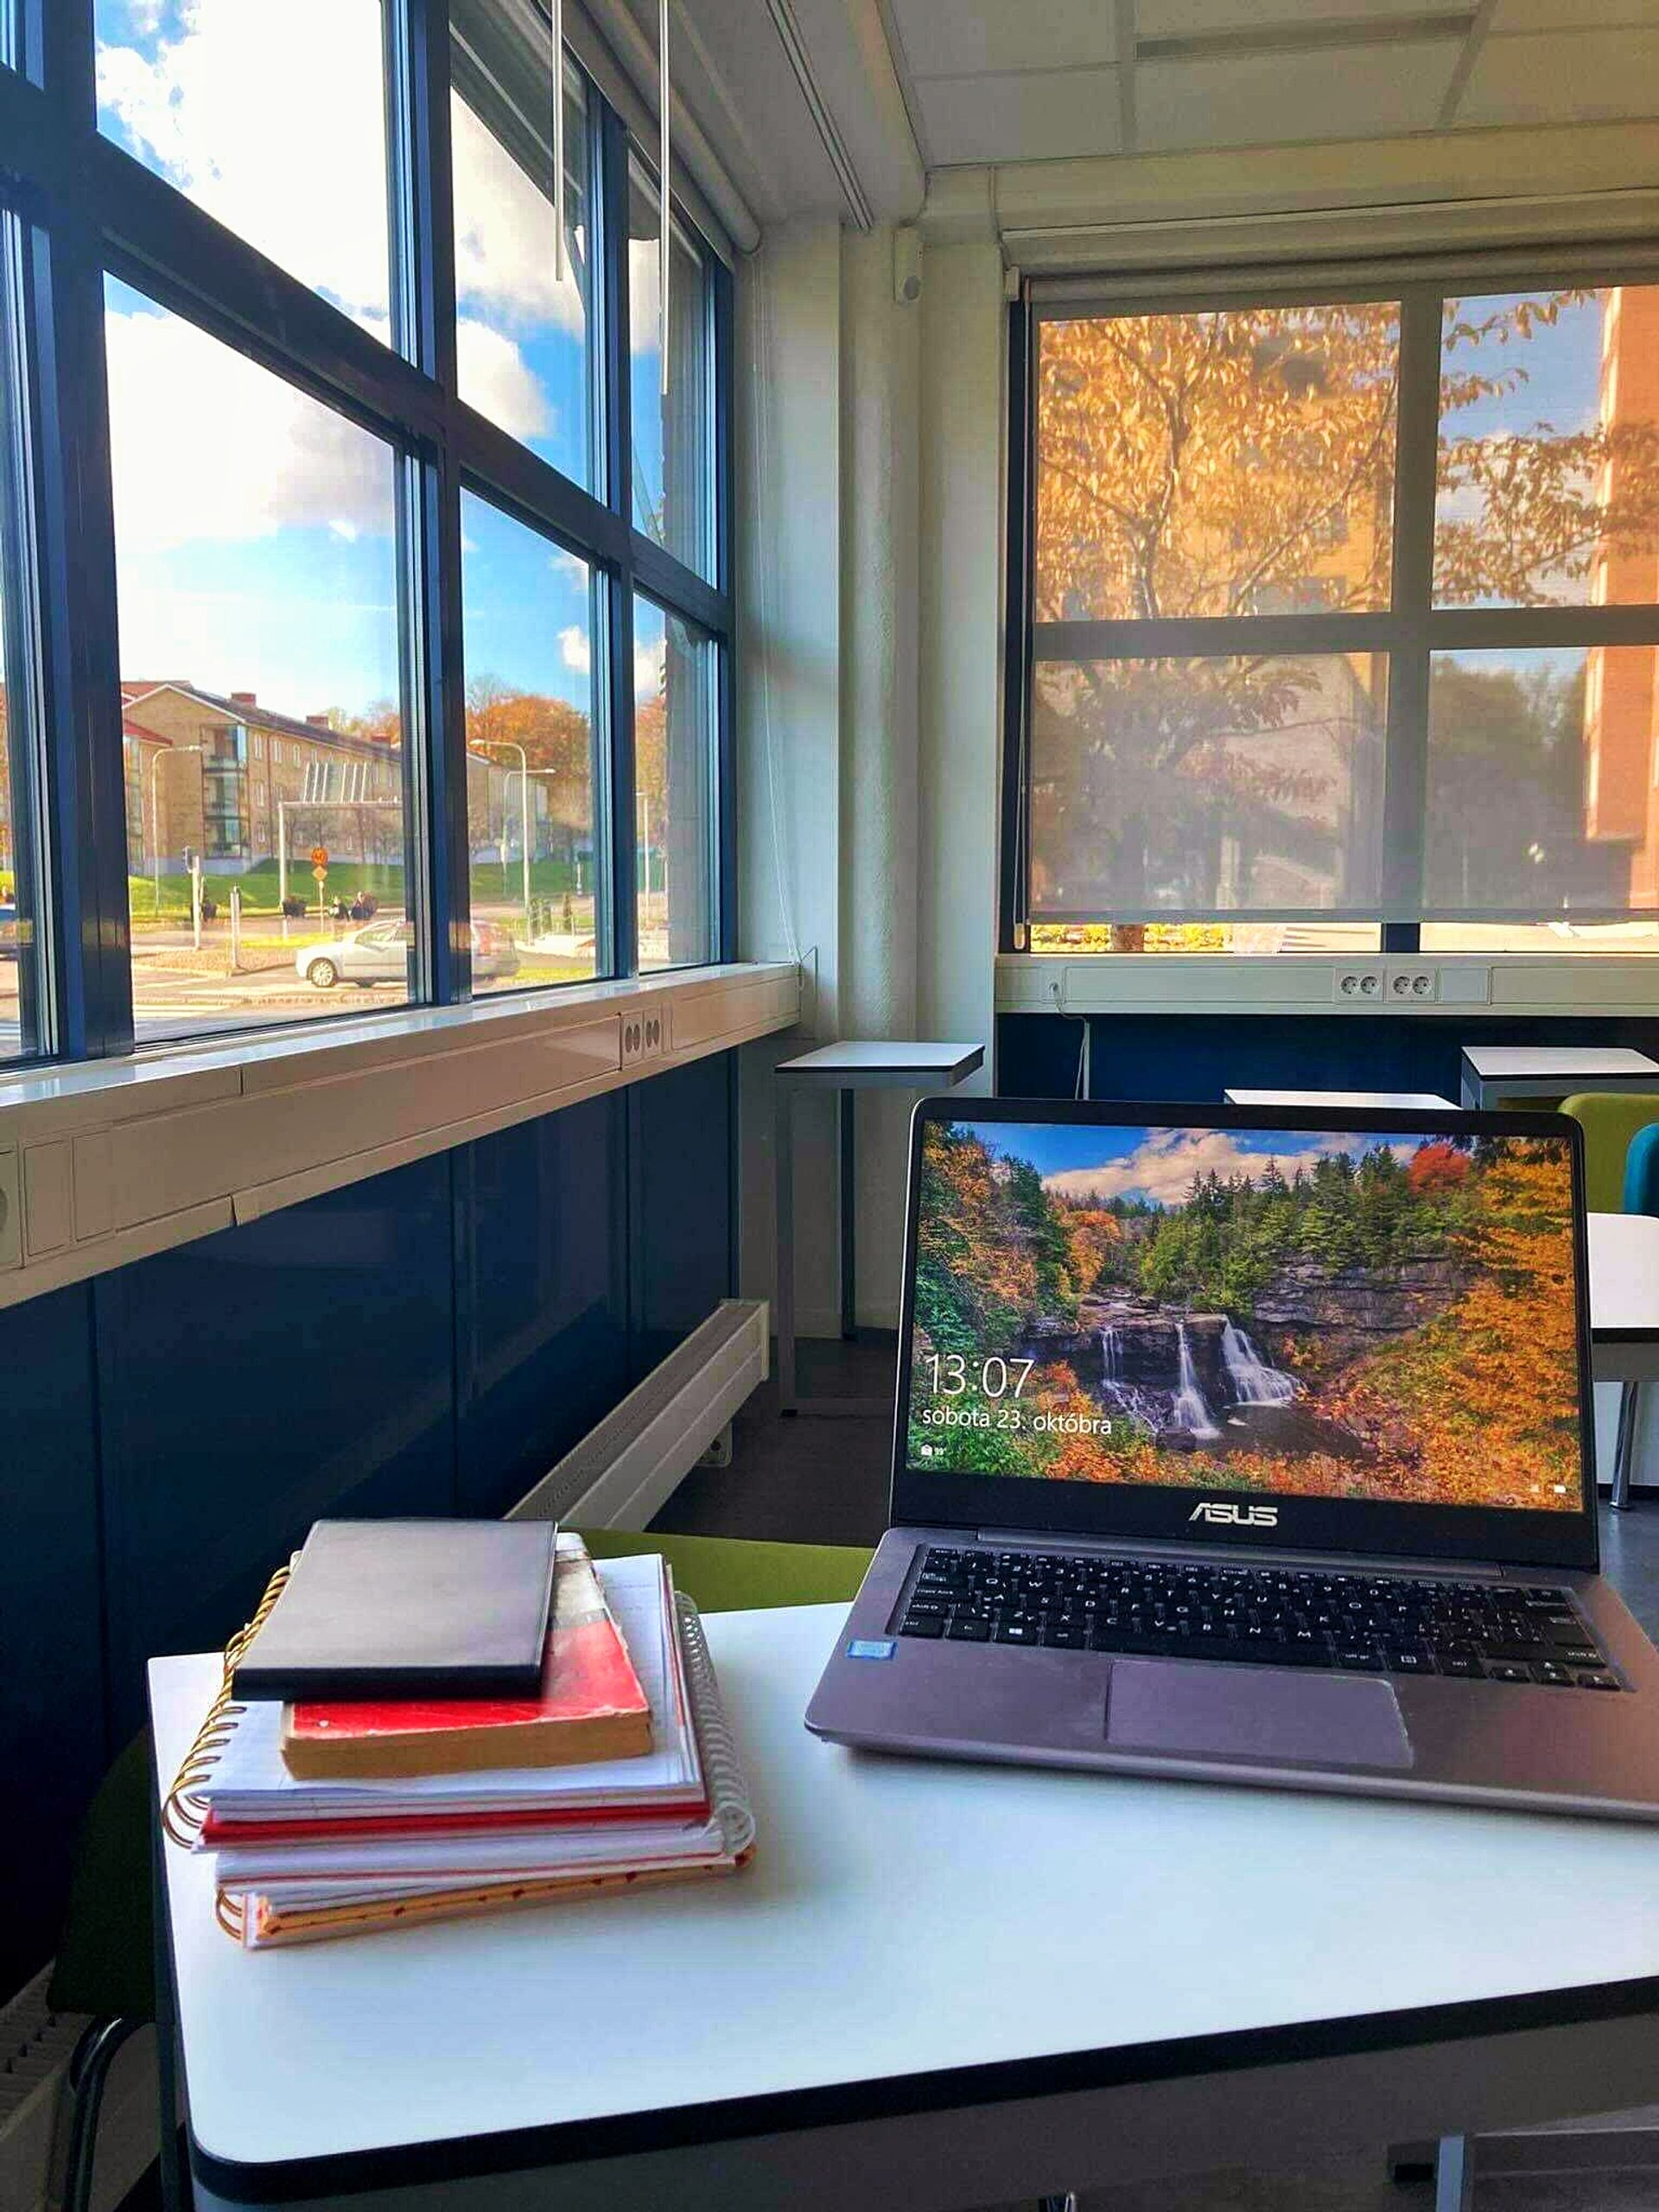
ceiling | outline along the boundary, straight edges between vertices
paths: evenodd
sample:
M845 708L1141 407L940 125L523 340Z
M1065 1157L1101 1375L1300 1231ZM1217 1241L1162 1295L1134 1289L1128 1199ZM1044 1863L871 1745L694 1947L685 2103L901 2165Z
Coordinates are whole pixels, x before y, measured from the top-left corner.
M1388 137L1414 132L1659 116L1659 0L880 0L893 62L925 168Z

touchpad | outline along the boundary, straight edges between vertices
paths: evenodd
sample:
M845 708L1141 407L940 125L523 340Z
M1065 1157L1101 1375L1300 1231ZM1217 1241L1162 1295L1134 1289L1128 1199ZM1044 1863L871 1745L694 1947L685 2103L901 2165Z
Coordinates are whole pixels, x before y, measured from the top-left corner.
M1392 1686L1383 1680L1342 1675L1125 1658L1113 1661L1109 1685L1106 1738L1111 1747L1165 1754L1326 1766L1336 1764L1405 1770L1414 1763L1410 1745Z

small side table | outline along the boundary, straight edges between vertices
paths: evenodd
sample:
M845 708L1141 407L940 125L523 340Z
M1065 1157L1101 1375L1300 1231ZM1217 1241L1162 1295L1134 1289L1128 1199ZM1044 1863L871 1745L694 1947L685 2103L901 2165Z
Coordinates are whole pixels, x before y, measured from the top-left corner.
M802 1088L833 1089L838 1094L839 1154L837 1192L842 1336L850 1339L855 1329L855 1094L859 1089L893 1088L936 1093L954 1088L983 1065L985 1047L980 1043L843 1040L826 1045L780 1064L776 1070L775 1145L777 1187L777 1323L780 1410L788 1415L804 1412L842 1415L887 1414L887 1402L848 1397L798 1401L796 1385L795 1275L793 1214L793 1100Z
M1345 1108L1455 1111L1454 1102L1438 1094L1413 1091L1376 1091L1228 1089L1224 1091L1224 1103L1248 1107L1306 1107L1338 1112Z
M1645 1054L1629 1047L1545 1046L1465 1046L1460 1058L1461 1104L1480 1109L1507 1098L1550 1103L1582 1090L1641 1091L1659 1090L1659 1065Z

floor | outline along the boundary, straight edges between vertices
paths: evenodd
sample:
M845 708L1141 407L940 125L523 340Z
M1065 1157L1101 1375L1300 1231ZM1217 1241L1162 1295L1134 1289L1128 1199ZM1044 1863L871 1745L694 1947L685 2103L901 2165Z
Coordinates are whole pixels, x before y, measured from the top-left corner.
M734 1456L729 1468L696 1470L664 1507L653 1525L677 1532L873 1546L886 1528L892 1425L890 1418L782 1417L772 1383L750 1401L734 1425ZM1374 2158L1283 2174L1224 2171L1191 2181L1095 2192L1080 2201L1078 2212L1431 2212L1433 2189L1427 2181L1396 2185L1388 2178L1381 2145ZM1477 2212L1659 2212L1659 2171L1547 2176L1492 2174L1477 2178ZM1659 1641L1659 1495L1620 1515L1602 1510L1603 1567L1644 1627ZM866 1332L856 1343L803 1345L802 1392L878 1398L893 1391L894 1343L892 1336Z

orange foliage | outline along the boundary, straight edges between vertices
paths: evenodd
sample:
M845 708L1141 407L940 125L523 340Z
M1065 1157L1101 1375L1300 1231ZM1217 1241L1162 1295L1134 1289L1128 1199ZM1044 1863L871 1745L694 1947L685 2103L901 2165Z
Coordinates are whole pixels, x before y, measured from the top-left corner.
M1414 1197L1453 1188L1465 1181L1471 1167L1469 1154L1446 1141L1421 1144L1408 1164L1407 1184Z

